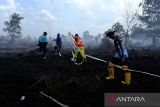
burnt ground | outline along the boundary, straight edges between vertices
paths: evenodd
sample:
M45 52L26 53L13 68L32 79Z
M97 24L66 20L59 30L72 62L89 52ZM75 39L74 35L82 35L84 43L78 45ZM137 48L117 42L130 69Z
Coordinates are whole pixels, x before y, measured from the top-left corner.
M107 68L105 63L90 59L89 58L85 64L78 66L74 65L70 60L71 56L70 52L68 51L63 52L63 57L53 56L51 51L48 54L48 60L42 60L40 55L39 55L37 50L33 50L31 51L24 51L16 53L14 52L5 52L0 55L0 107L59 107L57 104L51 101L40 94L41 91L51 96L56 99L62 103L69 105L71 107L104 107L104 93L139 93L160 92L160 86L159 84L160 78L158 78L138 73L132 73L132 86L125 86L121 84L121 80L123 80L124 76L123 72L116 68L116 79L108 81L104 78L108 75ZM131 69L135 69L160 75L160 54L155 56L144 56L131 58L129 61L129 66ZM94 56L107 60L111 54L103 50L99 51L93 50L86 52ZM21 96L25 96L26 98L24 101L20 101Z

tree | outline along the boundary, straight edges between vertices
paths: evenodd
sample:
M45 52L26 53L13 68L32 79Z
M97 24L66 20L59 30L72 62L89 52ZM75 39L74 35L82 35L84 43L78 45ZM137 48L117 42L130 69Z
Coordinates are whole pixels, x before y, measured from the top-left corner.
M105 33L104 32L103 37L101 40L100 48L102 49L106 49L110 50L114 48L113 43L109 40L111 39L107 38Z
M94 38L97 44L99 41L100 39L101 41L102 34L100 32L98 35L94 37Z
M121 35L125 35L125 31L123 27L124 26L119 23L121 22L119 22L115 23L112 27L112 30L114 30L120 34Z
M130 37L135 38L137 38L138 35L143 35L141 34L145 35L145 38L146 36L147 38L146 33L145 29L144 29L142 24L138 24L134 26L133 26L131 30L131 34ZM139 38L139 37L138 36L138 38Z
M13 13L11 16L9 21L6 21L4 22L5 28L3 29L5 33L6 31L11 38L12 43L14 41L17 36L18 38L21 33L21 31L22 29L20 25L22 23L20 21L24 18L19 15L21 14Z
M143 0L143 2L139 5L142 6L142 15L139 15L139 18L144 25L147 33L151 37L153 38L153 42L152 44L155 48L156 44L156 40L158 36L159 38L160 32L160 0Z
M127 46L129 40L129 36L130 38L132 28L136 26L137 25L138 17L138 9L134 11L131 7L130 4L128 4L125 10L125 20L124 18L125 22L124 20L125 26L124 25L125 33L125 46Z
M93 36L89 34L91 33L88 31L84 31L83 34L83 39L90 40L94 39L93 38Z

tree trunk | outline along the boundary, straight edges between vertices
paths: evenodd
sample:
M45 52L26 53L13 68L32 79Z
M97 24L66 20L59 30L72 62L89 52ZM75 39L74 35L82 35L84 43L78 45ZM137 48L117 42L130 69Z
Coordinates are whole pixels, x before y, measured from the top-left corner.
M152 46L155 47L156 47L156 35L154 33L152 41Z
M125 40L125 47L127 47L128 43L129 36L128 31L127 29L127 32Z
M11 37L11 42L12 44L15 40L15 34L10 35Z

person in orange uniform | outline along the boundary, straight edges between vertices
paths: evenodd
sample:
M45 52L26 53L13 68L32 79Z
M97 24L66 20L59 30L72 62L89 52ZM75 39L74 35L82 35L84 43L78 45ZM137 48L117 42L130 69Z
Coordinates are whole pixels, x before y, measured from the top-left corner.
M74 44L76 45L77 49L74 53L72 60L75 61L77 60L78 53L80 53L83 59L86 60L86 58L84 46L82 41L79 35L77 34L76 33L74 37L72 34L72 36L74 39Z

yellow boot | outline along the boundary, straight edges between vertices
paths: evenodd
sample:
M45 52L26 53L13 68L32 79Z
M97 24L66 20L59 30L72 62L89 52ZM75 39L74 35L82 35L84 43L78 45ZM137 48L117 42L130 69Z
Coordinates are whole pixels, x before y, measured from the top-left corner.
M110 76L106 77L107 80L114 79L114 65L110 63L108 67L109 75Z
M109 76L105 78L108 80L114 79L114 64L112 64L109 60L108 66Z
M121 81L122 83L122 84L126 85L130 85L131 81L131 73L129 72L125 72L125 81Z

